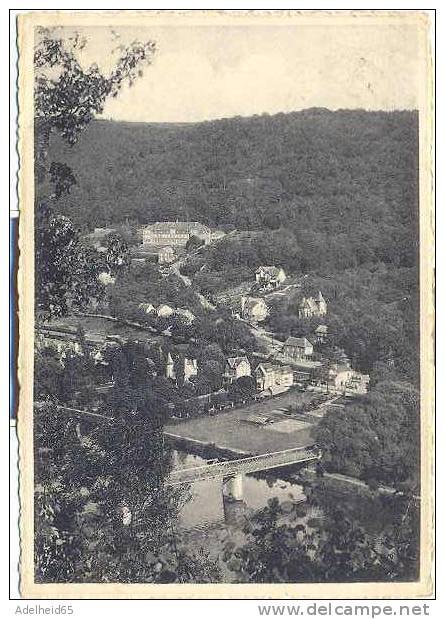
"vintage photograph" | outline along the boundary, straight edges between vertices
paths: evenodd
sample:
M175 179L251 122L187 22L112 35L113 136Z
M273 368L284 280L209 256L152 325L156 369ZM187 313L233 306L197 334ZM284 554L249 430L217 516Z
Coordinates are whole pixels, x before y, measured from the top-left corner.
M428 17L419 11L292 15L280 10L270 16L240 11L177 15L169 12L24 15L19 22L21 143L21 268L22 276L19 369L22 482L22 583L38 597L62 584L65 595L111 585L152 585L149 595L163 597L167 585L214 585L203 597L219 597L218 586L241 585L275 596L272 584L322 597L325 585L333 596L339 583L364 587L367 592L430 591L432 584L432 381L433 320L431 279L432 235L421 219L431 219L432 204L422 185L422 166L428 166L429 79Z

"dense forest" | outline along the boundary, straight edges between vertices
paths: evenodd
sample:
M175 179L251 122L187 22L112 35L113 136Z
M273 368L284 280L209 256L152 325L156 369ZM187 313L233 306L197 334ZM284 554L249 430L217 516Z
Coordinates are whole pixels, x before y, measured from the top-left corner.
M228 225L240 229L277 229L282 226L296 234L297 240L308 246L337 236L338 244L360 246L365 253L368 245L374 246L379 238L383 256L385 247L396 244L409 253L417 211L417 113L411 112L328 111L320 108L293 113L229 119L186 125L158 125L104 121L94 121L82 134L75 149L56 141L52 146L51 159L66 161L76 174L77 184L61 204L66 213L80 226L104 225L131 218L142 223L159 220L198 220L214 226Z

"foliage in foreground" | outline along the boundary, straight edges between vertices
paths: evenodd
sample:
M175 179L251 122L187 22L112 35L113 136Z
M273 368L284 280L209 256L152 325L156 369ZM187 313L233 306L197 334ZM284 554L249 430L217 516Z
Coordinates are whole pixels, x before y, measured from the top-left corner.
M153 403L143 399L139 393L139 402L134 411L121 409L119 420L108 426L83 434L76 422L68 419L50 404L36 411L35 442L36 446L35 525L35 574L37 582L200 582L213 581L218 578L218 569L204 554L191 553L177 542L175 530L176 517L184 496L163 486L168 467L168 454L163 447L162 428L153 415Z
M247 542L242 546L237 548L227 545L225 556L238 581L243 582L267 583L356 582L413 580L417 577L418 561L418 515L409 502L399 512L393 523L377 535L368 533L362 526L337 509L329 515L311 508L311 503L303 506L289 502L279 503L278 499L270 499L267 507L258 512L245 527Z
M410 383L381 382L367 394L342 409L331 409L317 425L314 434L315 439L323 452L323 460L328 470L343 473L369 481L374 481L397 487L407 485L416 488L419 483L420 457L419 393Z

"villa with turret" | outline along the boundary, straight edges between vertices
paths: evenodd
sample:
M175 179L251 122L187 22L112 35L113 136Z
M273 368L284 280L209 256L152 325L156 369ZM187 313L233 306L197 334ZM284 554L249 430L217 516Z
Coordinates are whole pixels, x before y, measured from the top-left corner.
M317 297L304 297L301 301L298 306L298 314L299 318L310 318L316 316L323 316L327 314L327 304L320 290Z

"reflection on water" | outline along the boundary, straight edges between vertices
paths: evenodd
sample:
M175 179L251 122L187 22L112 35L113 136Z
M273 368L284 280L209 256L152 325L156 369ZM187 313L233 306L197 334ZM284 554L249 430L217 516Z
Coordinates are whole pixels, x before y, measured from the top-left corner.
M229 496L233 490L227 481L224 485L221 479L211 479L194 482L190 488L192 499L186 503L181 512L179 522L180 526L186 529L202 529L211 528L216 525L238 525L250 512L258 510L266 506L269 499L276 497L281 501L292 499L297 501L305 499L301 485L294 483L283 481L271 475L264 479L251 474L242 476L242 479L236 481L235 495L242 500L233 501ZM201 457L180 452L175 452L173 456L174 468L190 468L203 465L207 462Z

